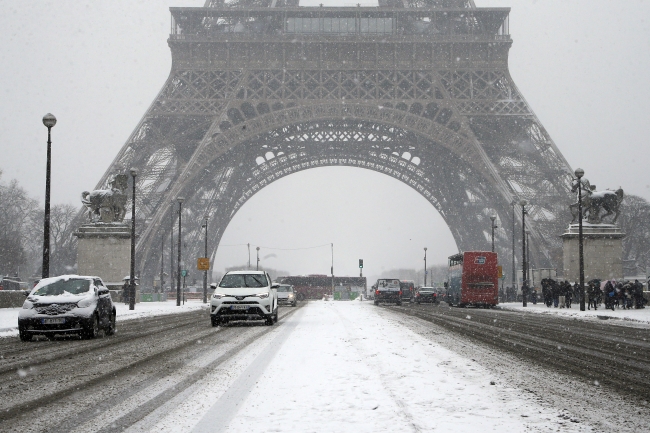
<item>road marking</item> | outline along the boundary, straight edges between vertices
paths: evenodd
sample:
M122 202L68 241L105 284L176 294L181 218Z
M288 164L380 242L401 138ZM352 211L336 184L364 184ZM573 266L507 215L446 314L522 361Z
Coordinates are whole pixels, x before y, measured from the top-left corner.
M193 429L192 433L219 433L225 431L232 420L237 414L241 405L250 393L274 357L295 328L298 322L298 316L304 314L302 309L296 315L284 323L275 337L267 346L209 410Z

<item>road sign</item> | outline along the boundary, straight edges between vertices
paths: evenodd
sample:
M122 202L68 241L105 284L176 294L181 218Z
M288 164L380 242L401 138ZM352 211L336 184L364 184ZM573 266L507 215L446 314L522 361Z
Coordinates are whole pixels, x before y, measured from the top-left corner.
M503 270L501 265L499 265L497 266L498 274L498 278L503 278Z
M210 269L210 263L209 258L202 257L197 259L197 270L202 271L209 271Z
M184 269L182 270L181 271L181 275L182 277L186 277L188 273L188 270Z
M359 268L363 268L363 259L359 259Z

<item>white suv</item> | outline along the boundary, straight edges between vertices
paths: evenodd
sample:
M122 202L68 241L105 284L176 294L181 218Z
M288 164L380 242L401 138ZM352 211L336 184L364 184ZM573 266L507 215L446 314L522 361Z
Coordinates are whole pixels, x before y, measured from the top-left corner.
M278 306L277 285L272 285L270 276L265 271L230 271L224 275L218 285L212 285L214 291L211 297L211 303L210 314L212 326L217 326L222 323L226 323L232 320L264 320L268 326L278 321Z

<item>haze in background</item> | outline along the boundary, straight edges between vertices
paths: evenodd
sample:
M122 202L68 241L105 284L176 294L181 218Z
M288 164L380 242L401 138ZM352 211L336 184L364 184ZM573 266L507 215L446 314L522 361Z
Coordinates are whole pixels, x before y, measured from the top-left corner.
M170 23L169 6L202 6L202 0L94 1L72 0L0 2L3 19L0 70L0 163L5 179L15 178L41 201L44 194L46 128L41 124L42 115L51 111L60 121L53 130L52 202L79 204L79 192L93 188L130 135L166 80L172 63L167 41ZM600 188L622 188L650 200L650 177L647 173L650 149L645 143L650 133L646 115L650 110L650 87L645 76L650 69L649 30L650 2L595 0L476 0L477 6L511 7L510 29L514 42L510 54L510 70L515 82L572 167L584 167L587 177ZM249 243L262 246L263 264L298 274L329 273L331 257L328 244L335 243L334 266L336 275L358 275L358 258L365 259L364 275L377 276L384 270L423 267L423 246L428 246L429 264L441 263L457 249L448 228L432 206L410 188L392 178L366 170L347 168L320 168L292 175L269 185L242 207L224 234L215 265L216 270L247 261L247 248L226 245ZM358 2L331 2L314 0L300 3L305 6L354 5ZM269 250L273 248L299 248L326 244L322 248L292 251Z

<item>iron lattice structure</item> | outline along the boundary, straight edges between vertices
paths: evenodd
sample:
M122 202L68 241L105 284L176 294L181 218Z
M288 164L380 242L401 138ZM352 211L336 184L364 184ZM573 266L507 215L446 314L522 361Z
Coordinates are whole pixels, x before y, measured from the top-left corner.
M161 237L168 236L176 197L184 196L184 258L202 257L201 226L206 213L210 219L209 243L213 256L229 221L248 199L267 185L287 175L315 167L348 166L377 171L410 185L436 208L448 224L460 250L490 249L491 215L498 215L497 245L502 256L510 257L513 200L528 199L533 262L544 268L559 262L559 233L566 223L571 169L515 85L508 71L508 52L512 43L508 28L509 8L478 8L468 0L380 1L379 7L317 8L299 7L294 0L259 0L227 4L209 0L203 8L171 8L171 34L168 41L174 60L169 78L100 182L100 187L111 174L133 166L137 169L138 264L146 284L159 272ZM521 221L520 206L516 206L516 222Z

